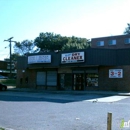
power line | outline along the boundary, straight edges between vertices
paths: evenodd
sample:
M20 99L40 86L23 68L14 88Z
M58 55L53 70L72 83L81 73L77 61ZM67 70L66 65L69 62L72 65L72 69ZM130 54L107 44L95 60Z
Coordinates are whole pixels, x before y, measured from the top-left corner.
M8 58L9 58L9 54L5 57Z
M0 54L1 55L7 55L7 52L6 54L4 53L5 54Z

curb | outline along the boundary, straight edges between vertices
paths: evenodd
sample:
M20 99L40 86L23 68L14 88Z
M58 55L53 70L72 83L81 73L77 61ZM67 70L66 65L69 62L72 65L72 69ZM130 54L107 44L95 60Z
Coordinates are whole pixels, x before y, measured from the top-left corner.
M130 96L130 93L128 92L120 92L106 91L61 91L47 90L38 90L34 89L22 88L8 88L7 91L20 92L26 92L41 93L56 94L70 94L77 95L92 94L98 94L109 95L113 95L126 96Z

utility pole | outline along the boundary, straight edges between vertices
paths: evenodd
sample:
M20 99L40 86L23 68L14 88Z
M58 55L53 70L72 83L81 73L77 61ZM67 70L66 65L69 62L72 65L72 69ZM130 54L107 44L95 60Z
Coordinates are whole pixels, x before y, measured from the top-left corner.
M10 79L12 76L12 56L11 58L12 52L11 53L12 48L11 42L12 44L12 42L16 43L16 41L14 41L10 40L14 38L12 37L7 40L3 40L9 42L10 44L9 43L10 51Z

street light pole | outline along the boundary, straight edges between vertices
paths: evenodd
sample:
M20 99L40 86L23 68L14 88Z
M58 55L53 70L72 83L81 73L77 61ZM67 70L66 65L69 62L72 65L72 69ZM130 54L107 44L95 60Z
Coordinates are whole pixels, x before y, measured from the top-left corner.
M11 53L12 47L11 42L15 42L16 44L16 41L14 41L10 40L14 38L12 37L7 40L5 40L3 41L7 41L11 44L9 44L10 50L10 78L12 75L12 56L11 58L12 53L12 51Z

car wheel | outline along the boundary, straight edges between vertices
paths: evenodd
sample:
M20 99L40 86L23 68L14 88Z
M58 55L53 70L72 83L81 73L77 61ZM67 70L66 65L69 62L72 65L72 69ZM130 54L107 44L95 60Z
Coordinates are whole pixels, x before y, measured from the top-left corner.
M2 91L6 91L6 87L2 87Z

